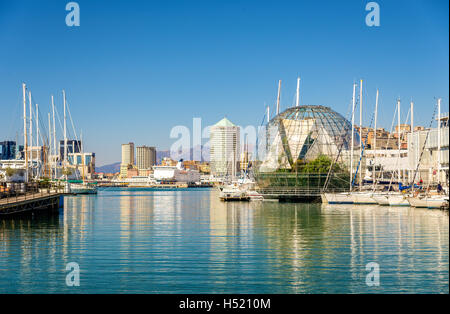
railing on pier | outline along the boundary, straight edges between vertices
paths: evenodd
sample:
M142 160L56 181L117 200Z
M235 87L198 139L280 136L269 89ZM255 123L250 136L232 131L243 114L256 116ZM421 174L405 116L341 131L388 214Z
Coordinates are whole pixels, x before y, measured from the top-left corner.
M0 206L19 202L29 200L40 198L57 194L60 194L64 192L64 185L57 183L35 183L37 182L29 183L6 183L2 182L0 185Z
M285 187L268 187L264 188L260 188L256 190L263 195L284 196L309 197L318 197L324 192L323 188L317 187L291 187L293 188ZM325 190L328 193L333 193L348 192L348 188L329 188Z

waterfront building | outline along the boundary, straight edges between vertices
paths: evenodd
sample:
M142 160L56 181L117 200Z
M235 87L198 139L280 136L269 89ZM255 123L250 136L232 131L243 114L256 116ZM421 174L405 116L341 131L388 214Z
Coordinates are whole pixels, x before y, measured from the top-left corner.
M153 169L151 168L149 169L138 169L138 175L142 177L147 177L153 174Z
M131 167L127 169L127 178L130 178L139 176L139 170L135 167Z
M447 112L441 116L440 125L440 132L439 132L438 128L424 129L417 129L408 135L408 153L409 167L411 170L411 181L413 177L416 183L421 180L426 184L436 184L439 182L448 182L449 178L449 116ZM438 133L440 133L440 137L439 141ZM414 177L414 172L417 172Z
M127 144L122 144L121 148L122 158L120 168L120 175L123 179L124 178L128 177L127 172L130 167L134 165L134 143L131 142Z
M4 142L0 142L0 160L8 160L15 159L16 155L16 142L14 141L2 141Z
M131 142L127 144L122 144L122 159L121 163L124 165L134 165L135 158L134 157L134 143Z
M161 162L161 165L164 166L176 166L178 162L168 157L164 157Z
M136 149L136 165L139 170L150 169L151 169L152 166L156 164L156 151L155 147L142 146L138 146Z
M95 173L95 153L89 152L83 153L79 152L81 153L68 153L68 159L69 167L78 169L78 171L82 174L84 173L85 177L90 178L92 178L94 173Z
M234 176L238 173L239 169L240 136L240 128L232 123L226 118L223 119L210 128L210 159L211 173L216 176L225 176L229 175Z
M409 151L402 148L399 152L397 143L397 149L380 149L376 150L372 149L368 149L364 152L366 164L364 178L367 181L372 181L374 172L373 171L375 166L376 174L376 178L378 182L392 182L401 182L406 183L410 181L411 173L411 169L409 165L408 152ZM377 147L378 145L378 137L377 139Z
M81 152L82 144L80 140L67 140L67 151L68 155L72 153L79 153ZM59 160L64 160L64 140L60 140Z
M199 171L204 174L210 174L211 171L210 164L209 162L201 162L198 167Z

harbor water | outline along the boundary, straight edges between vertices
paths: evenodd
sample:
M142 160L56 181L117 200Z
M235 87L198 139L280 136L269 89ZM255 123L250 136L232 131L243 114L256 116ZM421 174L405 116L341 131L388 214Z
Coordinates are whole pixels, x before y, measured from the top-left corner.
M0 219L0 293L290 293L449 293L449 218L447 211L394 207L280 203L269 202L225 203L220 201L217 191L208 189L170 191L116 188L99 190L98 195L66 196L60 215ZM70 263L76 263L80 269L79 286L67 286L66 278L70 271L65 268ZM365 268L370 262L379 265L379 285L368 285L374 268Z

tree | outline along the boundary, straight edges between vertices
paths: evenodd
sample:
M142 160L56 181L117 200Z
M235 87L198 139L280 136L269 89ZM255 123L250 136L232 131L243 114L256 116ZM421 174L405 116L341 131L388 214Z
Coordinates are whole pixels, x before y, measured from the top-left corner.
M6 172L6 176L9 177L10 177L14 176L17 172L17 170L15 169L13 169L9 167L7 167L5 171Z
M72 173L73 173L71 169L65 168L63 170L63 174L67 176L72 175Z

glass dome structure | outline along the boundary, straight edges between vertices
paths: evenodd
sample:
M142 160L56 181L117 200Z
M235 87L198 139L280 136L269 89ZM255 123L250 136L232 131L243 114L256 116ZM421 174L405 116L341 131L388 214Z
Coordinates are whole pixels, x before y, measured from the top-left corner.
M282 170L294 169L298 163L306 164L322 156L327 156L328 159L334 162L347 165L349 160L352 141L352 130L351 123L340 114L328 107L317 105L307 105L289 108L275 117L267 123L265 140L266 152L264 158L261 158L261 163L259 168L259 172L272 172ZM354 148L359 148L360 141L357 133L355 129L353 140Z

